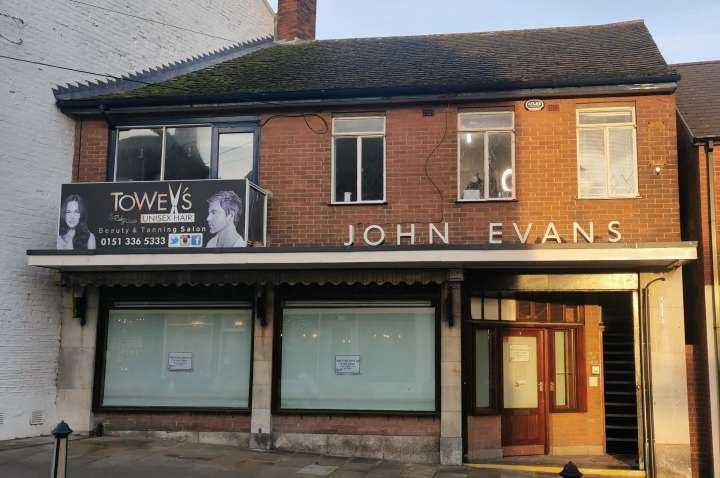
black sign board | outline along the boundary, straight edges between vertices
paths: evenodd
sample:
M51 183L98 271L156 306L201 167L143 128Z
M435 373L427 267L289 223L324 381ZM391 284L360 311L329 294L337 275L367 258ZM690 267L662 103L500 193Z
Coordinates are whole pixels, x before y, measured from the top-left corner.
M253 245L262 246L265 242L266 193L247 180L188 180L182 181L83 183L64 184L62 192L57 248L76 250L88 249L107 250L160 249L171 248L239 248Z

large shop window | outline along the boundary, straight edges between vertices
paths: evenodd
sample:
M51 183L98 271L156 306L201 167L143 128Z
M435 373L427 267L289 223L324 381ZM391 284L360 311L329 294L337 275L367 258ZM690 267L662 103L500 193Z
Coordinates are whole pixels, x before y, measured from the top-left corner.
M515 199L514 113L510 111L494 111L492 112L468 112L458 114L458 200L465 201Z
M434 412L436 408L435 309L428 303L400 303L391 305L371 304L314 304L286 303L283 311L280 398L280 408L286 410L387 411Z
M256 134L253 127L218 127L207 125L197 126L170 126L126 128L122 127L116 130L114 181L184 180L191 179L248 179L257 182Z
M636 143L635 110L631 106L599 109L581 109L577 111L578 183L579 198L611 198L634 197L638 195Z
M378 203L385 201L385 117L339 117L333 119L333 203Z
M101 405L105 407L230 408L248 408L250 386L252 319L251 309L110 309L107 326L107 342L104 365L104 385Z

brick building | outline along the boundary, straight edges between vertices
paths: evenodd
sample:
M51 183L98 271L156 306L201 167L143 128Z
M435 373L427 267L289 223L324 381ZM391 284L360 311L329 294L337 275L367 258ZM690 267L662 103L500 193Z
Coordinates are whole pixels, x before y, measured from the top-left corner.
M52 87L72 82L106 80L105 74L120 75L133 70L142 70L227 48L252 39L270 36L273 31L274 13L264 0L215 0L211 9L201 2L180 2L173 0L125 1L120 8L117 2L106 0L95 2L59 2L52 0L39 0L31 2L2 2L0 8L0 83L3 93L0 97L0 179L0 221L7 226L0 230L0 268L4 271L0 284L0 360L4 365L0 371L0 440L47 434L55 427L61 303L60 291L48 270L27 267L24 255L25 249L55 247L51 233L56 227L58 200L57 185L71 180L75 122L56 108ZM23 232L12 226L23 224Z
M695 421L695 432L692 436L694 459L705 466L703 476L720 473L718 434L718 362L717 343L718 311L717 226L716 219L717 201L716 190L719 178L713 162L714 144L720 137L720 116L716 113L720 105L720 61L673 65L682 76L677 92L678 114L678 152L681 175L683 239L698 241L698 261L685 266L686 333L689 395L694 398L691 402L691 420Z
M690 446L697 431L688 411L695 390L685 384L694 358L685 348L682 264L696 259L696 243L682 241L674 93L679 76L665 63L643 22L503 32L319 41L314 39L315 1L280 0L275 43L256 45L233 58L157 84L128 89L115 85L58 93L58 108L79 122L74 183L63 186L60 232L57 251L29 250L28 263L61 271L66 308L61 347L67 348L67 366L61 369L65 417L81 429L175 433L201 441L230 441L254 448L287 448L334 454L456 464L467 462L498 463L518 455L612 456L653 476L688 476L701 471Z

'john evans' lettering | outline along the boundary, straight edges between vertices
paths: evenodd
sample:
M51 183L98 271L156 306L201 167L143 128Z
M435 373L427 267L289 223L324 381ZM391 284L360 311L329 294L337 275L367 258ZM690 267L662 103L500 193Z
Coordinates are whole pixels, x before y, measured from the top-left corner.
M511 232L514 243L526 244L531 243L555 243L559 244L564 242L581 243L594 243L596 239L594 222L583 223L573 222L571 228L573 238L562 238L555 223L551 221L538 227L534 223L521 224L514 222L510 223L512 227ZM440 227L430 222L427 226L426 244L450 244L449 227L448 223L443 223ZM386 230L380 225L370 225L362 229L361 235L363 243L370 246L378 246L385 243L387 237ZM416 224L402 225L398 223L395 227L395 237L397 245L416 245ZM489 222L488 228L487 244L504 244L503 231L509 225L501 222ZM620 221L612 220L607 223L606 238L608 243L617 243L623 238L620 229ZM347 239L343 242L343 246L351 246L355 244L356 238L356 225L350 224L347 231ZM477 242L484 242L481 238Z

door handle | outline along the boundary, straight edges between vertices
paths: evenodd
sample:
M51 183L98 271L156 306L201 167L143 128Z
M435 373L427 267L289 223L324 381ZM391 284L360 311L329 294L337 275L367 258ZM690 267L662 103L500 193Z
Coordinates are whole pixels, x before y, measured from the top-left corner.
M543 381L539 381L538 384L538 390L539 392L543 392L544 388Z

